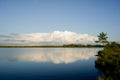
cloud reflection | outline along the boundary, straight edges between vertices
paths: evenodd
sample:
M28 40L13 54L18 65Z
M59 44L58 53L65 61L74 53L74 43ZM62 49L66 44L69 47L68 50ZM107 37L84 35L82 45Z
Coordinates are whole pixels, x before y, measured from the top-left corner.
M9 54L9 56L4 56L4 60L6 57L8 60L15 61L35 62L51 62L57 64L64 63L66 64L75 62L79 60L88 60L96 55L96 54L98 50L99 49L53 49L47 50L46 48L46 50L28 51L23 53L17 54Z

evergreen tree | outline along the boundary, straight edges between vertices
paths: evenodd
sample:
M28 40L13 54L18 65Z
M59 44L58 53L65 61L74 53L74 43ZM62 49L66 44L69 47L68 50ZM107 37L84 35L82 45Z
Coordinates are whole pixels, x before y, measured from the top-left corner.
M108 36L107 38L107 33L102 32L100 33L99 33L98 37L98 41L95 42L99 42L104 44L102 45L104 45L109 42L107 40Z

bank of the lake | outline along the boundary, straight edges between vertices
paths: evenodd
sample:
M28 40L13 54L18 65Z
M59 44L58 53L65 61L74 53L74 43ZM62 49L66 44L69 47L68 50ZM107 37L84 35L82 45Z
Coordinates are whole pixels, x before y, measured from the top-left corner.
M117 42L113 42L109 44L107 44L104 48L104 50L99 51L98 54L98 58L95 62L95 64L96 68L97 68L104 73L104 76L101 76L97 79L100 80L119 80L120 78L120 44L116 43Z
M9 46L1 45L0 48L94 48L98 47L99 48L103 47L103 45L93 45L89 44L85 45L79 44L66 44L64 45L43 45L39 46L33 45L35 46L13 46L15 45Z

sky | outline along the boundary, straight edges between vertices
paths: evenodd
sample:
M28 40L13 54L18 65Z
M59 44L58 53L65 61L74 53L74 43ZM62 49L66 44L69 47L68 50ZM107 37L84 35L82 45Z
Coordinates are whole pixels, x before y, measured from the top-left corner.
M36 34L39 34L37 39L41 40L39 37L47 34L54 34L54 32L58 32L57 31L64 36L63 39L66 38L64 35L68 34L72 36L68 39L65 40L70 40L70 38L74 36L72 35L75 34L80 37L86 34L89 37L80 38L76 39L75 43L80 41L81 39L90 42L92 38L93 41L96 40L97 35L101 32L106 32L108 35L108 40L113 41L120 41L120 36L119 38L120 30L120 0L0 0L0 43L5 42L12 42L16 41L21 42L26 42L26 38L29 38L25 36L28 35L31 37L31 35L35 38ZM50 39L49 35L47 36L45 36L41 38L45 40L41 42L47 42L49 41L45 41L47 37ZM31 40L29 40L30 43L30 41L34 42L35 40L34 38ZM61 39L59 34L56 35L60 37L56 40L60 39ZM57 39L54 37L53 41ZM10 37L14 35L14 39L13 37ZM20 36L17 35L22 35L22 37Z

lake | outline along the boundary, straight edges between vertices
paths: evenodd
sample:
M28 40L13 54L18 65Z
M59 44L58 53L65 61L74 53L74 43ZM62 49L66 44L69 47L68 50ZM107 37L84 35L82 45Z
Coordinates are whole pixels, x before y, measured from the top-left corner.
M98 58L95 56L100 49L101 51L101 48L0 48L0 80L97 80L97 78L100 74L101 76L101 72L96 69L95 67L95 63L94 61Z

